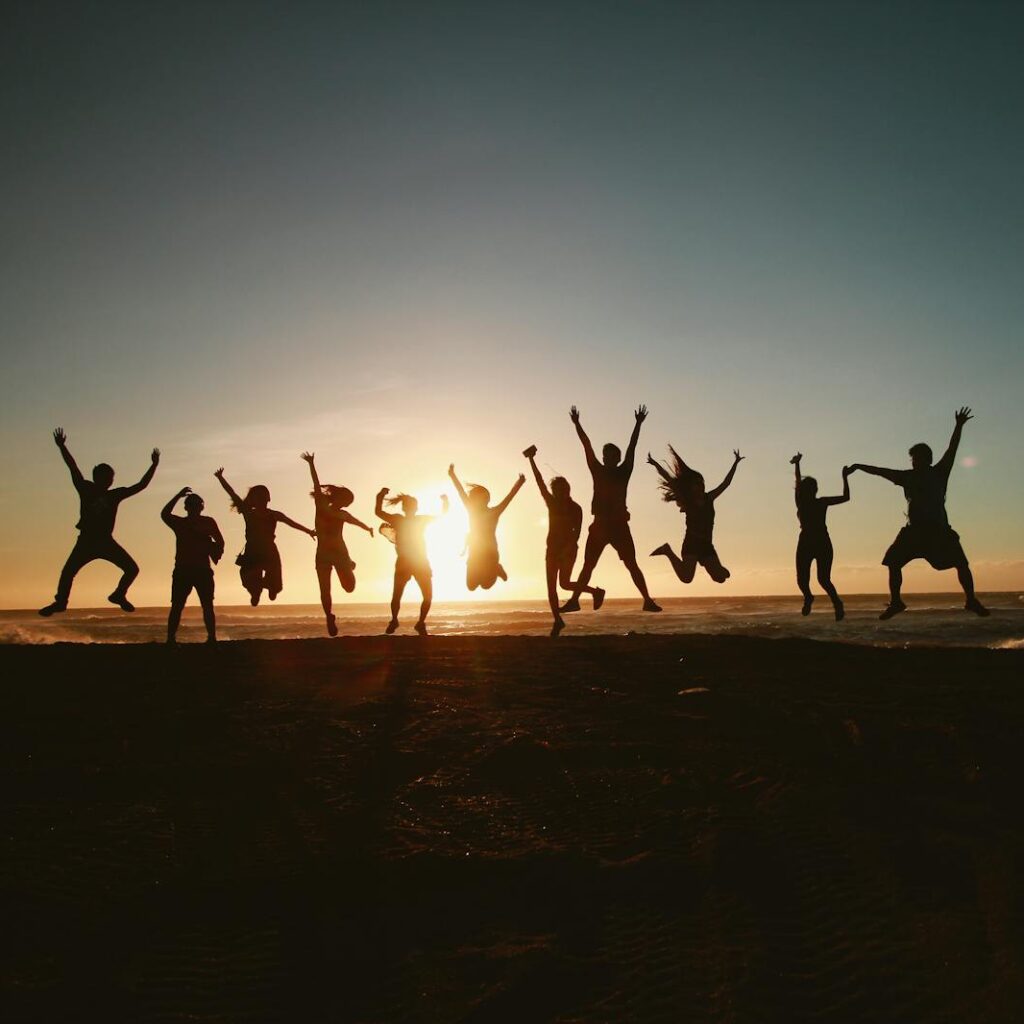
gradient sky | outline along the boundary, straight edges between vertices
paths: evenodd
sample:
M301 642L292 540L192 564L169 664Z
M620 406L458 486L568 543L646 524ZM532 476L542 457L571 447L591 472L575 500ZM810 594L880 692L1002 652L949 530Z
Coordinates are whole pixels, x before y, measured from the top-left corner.
M5 363L0 396L0 607L46 604L73 539L78 502L49 432L60 423L83 470L109 460L123 485L137 479L156 444L165 456L151 489L122 507L117 535L143 567L132 596L140 604L167 603L174 537L157 519L160 505L185 483L201 491L229 540L217 596L230 604L245 599L232 564L243 530L211 474L221 464L237 489L264 481L281 511L312 522L304 448L316 450L322 478L355 489L354 513L370 521L377 487L411 490L432 507L450 462L500 496L526 464L518 452L534 441L545 469L567 475L586 508L590 481L567 414L575 401L596 444L626 441L637 402L650 405L630 500L639 551L681 538L682 517L659 499L643 455L672 443L716 484L737 445L748 457L718 509L716 547L735 575L726 587L678 584L663 560L641 560L655 595L791 592L796 529L788 457L799 448L825 494L838 489L843 462L905 465L907 446L922 439L944 449L958 404L974 405L948 503L983 590L1024 586L1024 474L1021 469L1024 296L1024 8L1017 4L421 3L11 4L1 31L0 332ZM885 481L853 476L854 501L830 514L841 591L884 590L881 554L903 521L903 495ZM531 480L506 515L501 537L511 581L491 597L542 597L543 508ZM388 594L394 549L357 532L349 540L365 601ZM286 601L315 600L312 541L282 529ZM438 538L439 597L462 597L456 524ZM117 572L100 562L81 573L72 604L100 604ZM906 575L910 589L954 589L955 577L917 566ZM629 594L628 578L610 552L595 578L614 594Z

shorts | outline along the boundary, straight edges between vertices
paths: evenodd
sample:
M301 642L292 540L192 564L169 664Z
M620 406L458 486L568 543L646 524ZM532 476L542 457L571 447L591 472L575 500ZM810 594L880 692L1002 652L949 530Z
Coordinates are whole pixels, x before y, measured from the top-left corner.
M212 569L208 567L196 567L194 568L175 568L172 575L171 600L173 604L184 603L194 588L201 602L212 602L214 597L214 575Z
M428 562L412 562L400 559L396 562L395 571L395 582L404 585L410 579L415 579L422 589L425 584L429 584L432 578L432 570Z
M968 561L960 542L959 536L950 526L924 527L909 525L902 528L884 556L882 564L892 568L901 568L909 562L918 558L924 558L934 569L941 570L966 566Z
M724 578L728 578L729 574L722 564L719 555L710 539L685 536L681 548L681 556L683 560L692 559L706 570L713 579L724 574Z
M598 552L606 546L611 545L623 561L635 559L635 545L630 531L628 519L601 519L595 518L588 531L587 548L592 550L597 547Z
M548 545L546 549L546 562L550 565L570 572L577 560L579 549L577 543L571 542L566 544L556 545Z
M355 568L355 563L351 558L346 547L322 549L318 547L315 558L315 565L318 570L323 568L332 569L341 574L351 573Z

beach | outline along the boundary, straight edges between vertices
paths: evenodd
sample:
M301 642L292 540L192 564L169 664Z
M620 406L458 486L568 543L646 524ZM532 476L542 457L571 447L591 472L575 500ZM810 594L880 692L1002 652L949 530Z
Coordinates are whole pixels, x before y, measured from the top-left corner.
M799 639L634 635L609 637L372 637L196 644L0 645L5 766L12 797L5 823L3 885L8 937L3 993L7 1020L204 1021L1013 1021L1024 1006L1021 787L1024 770L1024 650L882 648Z

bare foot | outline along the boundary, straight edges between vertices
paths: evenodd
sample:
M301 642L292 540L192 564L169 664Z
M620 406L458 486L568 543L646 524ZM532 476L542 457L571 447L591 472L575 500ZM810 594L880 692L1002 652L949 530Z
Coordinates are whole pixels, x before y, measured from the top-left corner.
M334 614L328 613L326 619L327 633L333 637L338 635L338 629L336 623L336 618Z
M557 637L565 627L565 622L560 618L556 618L553 624L550 632L550 636Z

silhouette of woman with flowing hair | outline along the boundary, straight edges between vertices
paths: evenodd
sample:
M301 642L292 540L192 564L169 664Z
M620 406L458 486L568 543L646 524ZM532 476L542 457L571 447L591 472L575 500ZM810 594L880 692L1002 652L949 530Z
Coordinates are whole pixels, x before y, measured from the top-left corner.
M554 621L551 636L558 636L565 624L559 609L558 586L571 591L575 590L576 584L571 577L578 553L579 539L582 527L582 507L572 499L570 485L566 478L559 476L553 477L548 487L536 464L537 447L532 445L522 453L528 459L537 485L548 511L549 523L546 543L545 564L548 599ZM592 595L594 611L598 610L604 601L605 590L585 585L580 591Z
M660 485L664 501L676 504L686 517L686 527L679 557L667 542L650 553L652 557L662 555L668 558L677 577L685 584L692 582L698 564L703 566L712 580L720 584L730 578L731 573L722 564L713 543L713 531L715 516L715 502L731 484L740 461L744 458L734 449L734 461L724 480L710 492L706 491L703 475L687 465L673 447L668 446L673 460L671 470L661 465L648 453L647 462L656 469L662 479Z
M490 506L490 492L486 487L472 483L467 493L456 473L454 464L449 464L448 473L467 512L469 520L469 534L467 540L467 569L466 578L467 588L472 591L478 588L490 589L498 579L507 580L507 575L500 561L496 533L499 518L525 483L525 476L521 474L504 499L495 506Z
M315 531L317 539L315 566L318 579L321 602L325 615L327 631L330 636L337 636L338 630L332 608L331 581L332 572L336 573L345 593L353 593L356 582L354 572L356 564L351 558L343 537L343 529L346 523L359 527L373 536L374 530L345 510L355 498L350 488L320 483L316 468L314 453L304 452L300 456L309 466L313 487L312 495L315 505Z
M280 512L269 508L270 490L264 485L253 485L243 499L238 495L224 477L224 470L221 466L214 475L231 499L234 510L243 516L245 527L245 547L236 559L242 584L249 594L251 606L258 606L263 589L271 601L275 600L283 586L281 561L275 538L277 524L282 523L315 539L315 531L296 522Z
M380 534L396 545L396 558L390 620L384 632L391 635L399 628L398 616L404 591L410 579L415 579L420 589L422 597L419 616L414 628L422 637L427 635L426 618L432 604L432 572L427 553L425 531L438 517L418 515L418 499L403 493L388 498L389 488L380 489L376 497L375 513L385 524L380 530ZM441 495L442 515L447 514L449 506L447 495ZM384 511L384 503L402 509L401 515Z
M167 644L174 644L182 612L191 591L195 589L200 601L208 643L216 642L216 624L214 608L214 576L211 564L219 562L224 550L224 540L215 519L202 515L205 506L202 498L188 487L184 487L168 501L161 511L161 520L174 532L176 539L175 561L172 578L171 601L167 625ZM173 511L178 501L184 497L185 516L175 515Z
M845 616L844 605L831 580L831 571L834 553L826 522L827 508L850 501L849 467L842 467L843 495L819 498L816 478L801 476L802 455L798 452L790 461L794 467L795 479L795 500L800 531L796 554L796 573L798 586L804 598L801 614L805 616L810 614L814 598L809 585L811 562L817 562L817 577L819 584L832 601L836 621L841 621Z
M104 462L93 467L92 480L86 480L68 448L66 435L62 427L53 431L53 438L69 471L80 501L80 517L76 526L79 536L61 572L54 601L38 611L41 616L48 617L66 610L75 576L87 564L96 559L109 561L123 572L116 589L108 596L108 601L127 612L136 610L127 597L127 591L139 573L138 564L112 536L120 503L145 489L153 479L160 457L159 449L152 449L150 466L139 481L128 487L113 488L114 469Z
M621 559L643 599L643 611L656 613L662 610L650 596L644 576L637 562L634 542L629 525L630 516L627 506L627 490L634 466L635 452L642 426L648 414L647 406L642 405L634 412L635 424L624 456L617 445L610 443L603 445L601 461L597 459L591 441L582 426L580 413L576 406L571 406L570 417L582 446L593 481L592 520L585 545L583 566L570 598L560 609L561 614L580 610L579 596L588 585L593 572L605 548L611 545Z

